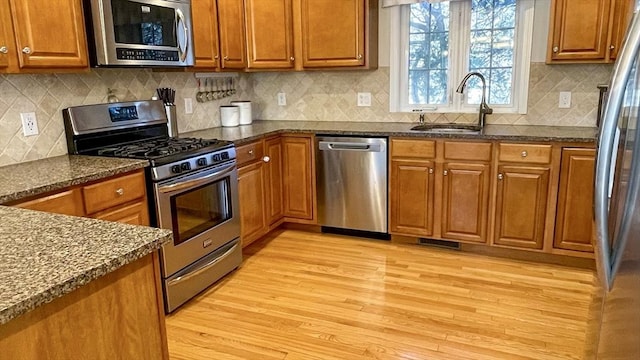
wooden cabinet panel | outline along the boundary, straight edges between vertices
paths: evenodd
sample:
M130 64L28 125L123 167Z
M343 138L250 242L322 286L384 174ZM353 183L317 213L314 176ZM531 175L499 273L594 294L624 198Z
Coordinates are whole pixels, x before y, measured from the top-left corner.
M365 65L365 11L367 0L343 0L339 1L327 0L300 0L302 31L301 37L302 41L303 67L360 66Z
M220 38L221 62L221 67L225 69L242 69L246 67L246 54L245 47L246 45L244 23L244 10L243 1L233 0L217 0L218 9L218 21Z
M490 166L486 164L445 163L443 180L442 227L442 237L447 239L485 243L486 239L488 207L488 202L490 186L489 172Z
M8 0L0 0L0 73L9 71L10 68L17 68L17 55L15 49L15 42L14 38L10 7L9 6Z
M435 163L431 161L405 160L392 160L390 168L390 217L389 221L391 233L401 235L410 235L427 237L433 235L434 199L434 173Z
M313 177L313 168L312 137L301 137L285 136L282 138L283 150L283 170L284 192L283 196L284 206L284 214L286 217L309 220L315 219L314 202L315 204L315 180Z
M418 159L433 159L436 155L436 142L428 140L395 139L391 139L391 145L390 149L391 157L413 158Z
M197 0L191 2L192 10L192 16L194 43L195 63L194 67L199 68L209 68L214 69L220 66L218 37L218 31L217 8L216 0Z
M280 220L284 215L283 192L283 180L282 171L283 167L282 144L281 138L277 138L265 140L265 153L269 160L265 164L266 200L266 210L267 224L270 225Z
M118 177L91 185L85 186L83 191L86 213L90 214L116 206L144 197L146 192L145 185L144 173L140 171L132 174Z
M262 140L255 142L240 146L236 148L236 158L238 167L245 165L263 158L264 154L264 149Z
M530 163L535 164L549 164L551 161L552 149L552 145L532 144L499 144L499 161L504 162Z
M271 1L257 0L245 0L245 12L247 24L246 28L247 33L248 62L247 67L251 69L269 68L274 69L285 69L294 67L293 48L293 31L292 0L275 0Z
M496 212L496 220L494 244L523 248L542 249L543 245L547 202L548 195L550 168L544 167L505 166L501 164L498 168L498 178Z
M60 192L17 204L15 206L17 207L40 211L76 216L84 216L84 209L82 197L82 192L77 188Z
M93 215L94 218L108 221L112 221L136 225L140 225L149 226L150 222L149 223L148 207L146 201L141 202L137 202L114 209L110 209L104 212Z
M444 159L451 160L476 161L490 161L492 154L492 143L454 142L448 141L444 143Z
M587 252L593 252L592 237L592 231L595 161L595 149L588 149L571 148L562 150L562 158L560 184L556 217L556 230L554 242L554 248Z
M613 7L611 19L611 38L609 44L609 59L614 60L617 58L618 53L621 48L628 26L632 17L635 6L636 0L613 0Z
M266 233L267 229L265 210L264 166L262 162L257 162L254 164L248 165L239 169L238 174L238 187L240 206L241 234L241 239L243 247L248 245Z
M88 66L88 58L85 31L81 0L73 0L41 1L34 0L9 0L13 16L13 21L20 68L83 68Z

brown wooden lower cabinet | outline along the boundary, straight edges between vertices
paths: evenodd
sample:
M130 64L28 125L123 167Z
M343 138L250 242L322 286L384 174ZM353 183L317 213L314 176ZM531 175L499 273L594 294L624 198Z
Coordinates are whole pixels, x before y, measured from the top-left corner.
M14 206L27 209L74 216L81 216L85 215L82 196L82 192L80 188L74 188L43 196L16 204Z
M158 258L153 253L124 266L69 293L20 316L0 326L0 348L4 359L168 359L168 351L161 290Z
M263 161L259 161L252 164L241 167L238 172L238 187L240 207L241 237L243 248L262 236L268 231L268 225L266 222L265 199L266 195L265 188L265 175Z
M283 190L284 186L283 181L283 149L281 137L278 137L265 140L265 154L268 158L268 162L265 163L265 176L266 198L266 214L268 226L281 220L284 215Z
M562 152L561 171L556 218L556 224L554 242L554 248L585 252L593 252L592 237L592 230L595 163L595 149L575 148L565 148Z
M498 178L496 210L496 218L494 244L529 249L542 249L544 242L544 234L547 209L547 201L549 194L549 185L550 167L510 166L501 164L498 168Z
M284 192L283 196L284 206L284 216L288 218L313 221L315 217L314 207L316 194L315 193L315 181L313 145L313 136L285 136L282 138L283 154L283 172Z
M390 231L396 234L428 237L433 235L434 203L434 173L435 165L434 161L414 160L392 160L390 168L390 192L389 196L390 206Z
M490 180L489 174L490 170L489 164L471 163L445 163L443 176L442 205L442 237L447 239L482 243L486 242Z
M113 210L109 210L99 213L90 216L94 218L103 220L119 222L134 225L143 225L148 226L150 222L149 220L148 207L146 201L138 201Z

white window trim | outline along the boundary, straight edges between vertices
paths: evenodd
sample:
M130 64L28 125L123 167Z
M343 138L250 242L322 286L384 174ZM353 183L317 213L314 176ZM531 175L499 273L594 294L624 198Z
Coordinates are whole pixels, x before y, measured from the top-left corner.
M402 99L408 99L408 87L403 77L407 72L409 49L403 44L408 44L408 26L402 27L402 18L409 10L409 6L396 6L389 9L390 15L390 112L425 112L448 113L473 113L478 111L478 106L463 104L463 95L454 92L458 84L451 84L451 79L461 79L465 74L453 67L451 63L453 56L449 56L449 68L450 74L447 86L449 102L447 105L435 106L422 106L403 103ZM522 45L521 51L516 51L514 62L514 86L512 90L513 104L509 106L491 105L495 113L511 113L526 114L527 110L529 76L533 35L534 11L535 0L518 0L518 23L515 42ZM466 26L459 32L449 32L451 42L460 44L461 49L451 50L465 54L464 64L468 64L468 53L464 47L468 48L468 38L463 42L455 38L458 33L468 33L470 29ZM468 17L469 11L463 11L457 15L451 14L451 16L461 16ZM468 9L469 3L465 1L463 8ZM462 23L468 24L469 20Z

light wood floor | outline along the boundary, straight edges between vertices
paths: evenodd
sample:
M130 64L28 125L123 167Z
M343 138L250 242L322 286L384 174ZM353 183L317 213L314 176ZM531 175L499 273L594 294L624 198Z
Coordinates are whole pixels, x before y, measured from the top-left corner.
M329 235L286 230L249 247L241 268L167 318L169 349L172 359L424 359L582 359L586 324L592 294L592 271L551 265L521 262L454 251Z

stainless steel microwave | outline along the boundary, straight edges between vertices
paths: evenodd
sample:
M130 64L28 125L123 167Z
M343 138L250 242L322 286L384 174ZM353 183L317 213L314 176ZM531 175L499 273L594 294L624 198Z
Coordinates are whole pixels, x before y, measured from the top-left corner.
M194 65L193 38L191 26L191 0L84 0L91 55L91 61L94 66L162 66L168 67L189 66Z

